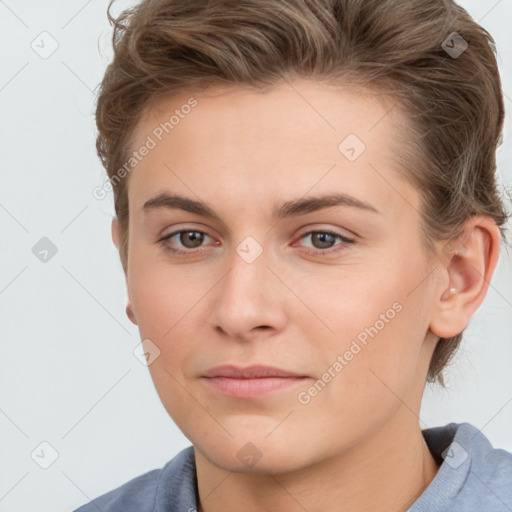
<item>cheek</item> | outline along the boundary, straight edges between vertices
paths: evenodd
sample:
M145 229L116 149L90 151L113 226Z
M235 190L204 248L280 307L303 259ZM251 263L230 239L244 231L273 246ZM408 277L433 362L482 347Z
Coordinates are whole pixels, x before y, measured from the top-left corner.
M172 337L173 331L180 330L186 322L182 322L182 317L186 320L189 314L193 316L195 307L214 284L211 274L206 271L199 274L185 265L167 265L161 261L146 261L134 251L130 263L130 269L128 282L130 298L136 315L139 328L143 337L153 337L157 340Z
M181 430L186 426L183 421L194 403L187 391L186 370L194 360L193 355L199 352L196 346L198 323L194 316L199 311L200 299L207 292L208 283L201 285L199 277L194 278L185 276L180 267L173 268L155 262L149 263L134 253L131 262L131 271L129 282L129 293L137 321L141 339L150 339L160 350L159 355L148 367L153 382L162 404ZM196 415L201 411L194 411Z
M330 365L341 355L346 362L345 379L359 387L357 380L364 373L370 372L370 380L360 385L370 385L372 380L378 382L375 376L371 375L370 369L391 384L395 383L399 388L403 382L413 378L425 337L428 331L429 319L428 290L425 278L429 275L423 260L419 256L415 259L410 258L405 262L397 259L383 259L361 274L347 272L346 279L333 280L327 299L323 299L323 310L321 304L316 304L320 311L326 312L323 318L335 333L329 337L326 353L329 360L324 360L324 364Z
M385 421L400 405L414 385L424 334L416 325L413 308L409 301L397 294L399 300L390 304L390 294L374 295L361 304L361 309L356 318L348 312L341 312L337 326L341 335L336 337L322 355L322 365L318 367L317 381L301 395L301 416L303 421L312 423L311 429L324 429L326 413L340 436L351 437L356 432L364 433L366 429ZM367 424L369 411L373 420Z
M141 339L150 339L160 350L159 356L149 367L152 378L166 408L174 405L180 407L179 402L185 397L179 384L193 375L201 355L204 351L205 331L205 309L208 303L208 295L218 280L206 267L199 272L188 265L168 265L161 261L148 262L135 253L132 259L133 264L129 282L129 291L132 304L136 316Z

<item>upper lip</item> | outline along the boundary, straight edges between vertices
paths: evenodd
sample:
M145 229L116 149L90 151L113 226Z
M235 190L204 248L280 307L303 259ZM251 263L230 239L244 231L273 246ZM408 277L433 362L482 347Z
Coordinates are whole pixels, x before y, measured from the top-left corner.
M260 365L254 365L243 368L232 365L223 365L212 368L204 373L202 377L219 377L242 378L253 378L276 377L304 377L306 376L294 372L275 367Z

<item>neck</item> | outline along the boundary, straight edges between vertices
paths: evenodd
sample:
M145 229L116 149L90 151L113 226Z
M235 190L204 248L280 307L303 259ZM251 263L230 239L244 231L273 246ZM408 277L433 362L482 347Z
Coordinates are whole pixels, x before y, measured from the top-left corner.
M356 446L313 465L285 473L246 474L227 471L213 464L196 449L196 465L200 503L197 512L229 512L242 509L247 512L261 512L271 510L279 510L285 512L321 511L333 509L334 504L341 504L344 512L366 512L378 510L406 511L418 498L434 478L438 467L427 446L415 418L408 409L401 407L396 417L377 432Z

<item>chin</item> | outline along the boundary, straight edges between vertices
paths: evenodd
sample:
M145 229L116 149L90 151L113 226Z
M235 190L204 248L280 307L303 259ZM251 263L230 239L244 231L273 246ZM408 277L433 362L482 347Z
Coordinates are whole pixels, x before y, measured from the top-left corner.
M209 452L203 452L210 462L227 471L246 474L278 474L290 472L300 469L304 465L299 461L294 459L297 449L293 448L282 450L260 446L249 442L245 442L240 449L234 442L233 446L215 447L208 447Z
M204 457L217 466L227 471L251 474L265 474L269 473L276 474L298 470L315 462L304 449L305 442L292 439L283 428L280 436L274 436L275 432L266 437L271 430L266 428L256 432L253 436L250 431L232 429L228 429L233 436L232 438L224 435L217 439L211 438L207 440L203 439L197 442L190 438L196 450L200 451ZM309 450L314 450L314 446L308 445Z

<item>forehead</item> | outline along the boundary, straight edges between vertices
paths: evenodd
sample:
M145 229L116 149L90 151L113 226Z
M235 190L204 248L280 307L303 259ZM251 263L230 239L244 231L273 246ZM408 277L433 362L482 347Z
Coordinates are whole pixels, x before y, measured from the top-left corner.
M212 86L198 93L179 93L153 101L145 110L134 131L134 141L158 129L160 123L169 123L163 135L183 133L183 125L188 126L187 135L193 131L198 140L217 138L225 140L226 135L235 128L237 137L248 141L257 134L259 143L266 142L271 146L277 136L280 140L296 141L307 138L312 146L317 146L321 140L327 144L337 141L349 130L368 142L388 131L391 123L402 117L395 98L387 94L353 85L330 85L326 83L302 79L292 82L281 82L271 87L260 89L238 86ZM376 132L371 134L379 124L384 124Z
M268 194L270 188L280 195L287 190L304 193L318 184L325 189L339 188L341 183L349 194L352 188L361 187L364 181L372 180L375 190L396 200L385 181L376 177L379 170L396 168L394 149L398 126L405 121L395 98L372 91L303 80L280 84L262 91L239 87L211 87L198 94L181 93L154 101L144 113L134 131L131 148L135 151L150 140L152 148L130 174L129 202L138 206L150 195L167 188L176 188L201 195L215 187L218 197L235 191L241 198L259 194Z

